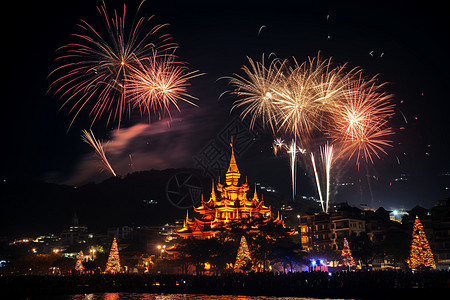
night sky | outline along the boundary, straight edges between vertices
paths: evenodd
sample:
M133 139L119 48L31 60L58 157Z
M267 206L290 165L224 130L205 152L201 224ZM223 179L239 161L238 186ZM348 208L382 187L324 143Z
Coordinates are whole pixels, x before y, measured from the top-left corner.
M170 23L164 32L171 34L179 45L177 55L195 69L207 74L191 81L190 94L199 98L198 108L181 104L181 112L172 111L172 119L151 121L134 114L117 133L117 123L100 120L92 127L97 137L109 142L105 147L116 172L121 175L134 171L195 166L193 158L237 112L230 113L233 97L217 98L229 88L226 81L217 78L238 73L249 57L258 60L272 52L283 59L293 57L302 62L320 51L323 57L332 57L336 64L348 63L352 67L361 67L367 75L379 75L380 80L388 82L387 90L395 95L396 113L390 124L395 131L394 146L367 168L347 167L336 172L336 182L355 182L351 190L338 190L335 198L355 204L372 202L389 208L402 207L408 209L417 204L430 208L439 200L449 196L450 180L449 131L448 118L450 105L448 96L450 23L443 4L407 2L395 4L377 1L363 1L358 4L344 4L339 1L159 1L144 2L140 13L156 16L155 23ZM97 1L33 1L17 2L4 11L2 44L3 48L1 114L2 153L1 174L2 181L39 179L55 183L78 185L93 181L98 182L110 176L100 171L99 164L90 147L80 141L80 133L90 125L87 113L82 114L68 131L72 117L65 109L58 111L62 102L46 91L51 81L47 77L55 65L56 49L69 42L79 20L84 19L94 26L104 26L95 8ZM237 162L250 181L260 181L281 191L289 192L290 184L287 158L275 157L270 149L271 135L266 134ZM299 194L314 195L314 189L303 174L309 170L299 170ZM131 20L139 1L126 1L128 16ZM107 1L107 8L122 10L123 1ZM130 153L133 158L133 168L130 167Z

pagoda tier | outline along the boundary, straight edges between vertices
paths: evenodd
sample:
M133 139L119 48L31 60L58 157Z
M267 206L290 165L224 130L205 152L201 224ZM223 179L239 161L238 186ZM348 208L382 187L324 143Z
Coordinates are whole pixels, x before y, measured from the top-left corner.
M193 221L189 221L188 213L186 216L186 220L182 229L176 231L177 234L185 238L202 238L214 236L219 232L216 228L216 224L210 221L209 222L196 219L195 217Z
M224 183L217 183L216 188L213 181L210 197L207 201L202 200L200 206L194 207L194 211L201 215L200 219L194 218L193 222L187 218L184 227L175 233L185 238L207 238L215 236L219 231L218 229L225 224L239 220L243 218L251 218L249 217L270 219L271 212L271 208L264 205L263 200L258 198L256 186L252 198L248 199L247 194L249 187L246 178L245 182L239 183L241 175L238 169L232 146L229 167L225 175L225 179ZM275 222L282 221L278 217Z

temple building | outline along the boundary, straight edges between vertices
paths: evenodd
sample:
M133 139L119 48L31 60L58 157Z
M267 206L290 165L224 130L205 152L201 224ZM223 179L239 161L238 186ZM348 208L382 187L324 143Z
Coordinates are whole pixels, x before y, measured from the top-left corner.
M213 237L220 232L220 228L230 222L234 222L244 218L263 218L269 222L279 223L284 225L282 219L278 218L271 218L271 207L265 206L263 200L259 199L255 188L253 195L251 199L246 196L249 189L247 178L242 183L241 176L236 161L232 144L231 145L231 155L229 167L225 175L225 179L224 183L220 183L220 177L216 187L212 184L212 190L207 202L202 199L200 206L194 207L194 211L201 215L200 219L194 217L192 222L187 214L183 229L174 231L180 236L184 238L199 238L201 239Z

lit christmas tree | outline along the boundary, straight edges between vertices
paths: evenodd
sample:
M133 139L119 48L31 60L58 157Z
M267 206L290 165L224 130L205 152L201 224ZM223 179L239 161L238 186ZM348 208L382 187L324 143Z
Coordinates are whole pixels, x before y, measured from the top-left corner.
M244 236L242 236L237 254L237 256L234 268L235 272L249 272L251 269L252 264L251 261L250 253L248 247L247 242Z
M117 245L116 238L114 238L111 248L107 263L105 272L107 273L111 273L116 274L114 273L119 273L121 269L120 262L118 247Z
M435 269L436 267L432 252L423 229L423 226L418 217L416 217L412 232L412 236L410 256L407 262L409 267L412 269L416 269L420 266L422 266L430 268Z
M75 270L80 272L84 271L83 261L84 259L84 255L82 251L80 251L76 258L77 258L76 264L75 266Z
M352 256L348 241L346 240L348 239L344 238L344 247L342 250L341 256L343 261L343 265L349 267L353 267L356 265L354 260Z

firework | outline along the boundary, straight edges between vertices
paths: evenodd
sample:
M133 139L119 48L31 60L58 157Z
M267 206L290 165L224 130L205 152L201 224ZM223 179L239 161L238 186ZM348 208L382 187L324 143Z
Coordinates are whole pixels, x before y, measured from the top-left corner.
M286 152L289 156L290 167L291 175L292 197L295 198L296 192L296 185L297 163L297 158L299 153L301 154L305 154L306 150L301 148L297 146L295 139L292 139L290 144L288 145L280 138L278 138L274 140L273 144L274 154L277 155L278 151L282 149L286 150Z
M144 58L152 56L155 51L165 52L173 49L177 46L170 41L171 36L159 33L166 24L151 26L153 16L149 17L135 18L129 27L126 21L126 8L125 4L121 15L116 10L111 18L108 14L104 5L97 7L105 26L99 30L82 19L78 25L80 33L71 34L75 41L57 49L62 54L54 60L60 65L50 73L49 77L60 76L53 80L49 88L64 101L62 107L70 104L70 113L74 115L69 128L82 110L90 110L89 115L92 119L92 124L102 116L107 116L107 121L118 119L119 127L123 117L131 114L131 104L127 101L126 88L126 81L131 69L136 68Z
M383 91L384 84L378 84L376 77L366 79L362 77L362 72L359 68L348 69L346 65L334 67L330 59L323 60L319 55L300 64L295 61L291 66L287 60L276 60L266 67L264 61L257 63L249 59L250 67L243 66L245 77L237 75L229 81L235 88L234 93L240 97L234 103L236 107L244 107L240 117L251 117L251 128L258 118L274 132L289 136L293 142L288 146L280 139L274 141L273 148L276 155L280 149L286 149L290 156L290 166L293 196L296 192L295 181L295 170L298 150L311 152L311 163L314 171L317 188L323 211L328 212L331 192L331 173L333 164L338 158L345 157L349 159L355 156L358 169L361 157L373 163L373 156L379 157L380 152L386 153L384 148L391 145L388 137L394 132L386 125L394 110L390 101L392 96ZM328 140L334 143L320 147L320 164L316 164L316 159L313 153L315 146L320 140Z
M296 181L297 161L297 148L295 140L292 140L288 151L290 157L291 177L292 193L293 199L295 199L296 189Z
M345 66L333 67L330 59L324 60L318 56L298 65L294 58L294 64L290 67L288 60L274 60L268 66L264 64L264 55L261 63L255 62L249 58L250 67L245 66L242 68L246 77L238 75L230 79L230 84L235 87L234 93L238 95L238 100L234 103L236 107L244 107L241 115L242 119L248 116L251 118L250 127L252 128L257 119L261 119L264 125L268 126L275 133L281 131L292 138L292 144L286 148L290 156L291 180L294 197L296 190L295 177L298 148L307 149L311 138L315 132L322 133L327 124L327 118L336 108L345 91L348 80L353 75L354 71L344 72ZM277 153L283 143L274 143L274 152ZM301 147L296 147L298 142Z
M320 147L320 155L321 163L320 168L317 167L315 157L313 153L311 153L311 162L314 172L316 185L318 192L319 197L323 212L328 212L331 192L331 169L334 162L334 157L333 145L327 143L322 147ZM322 190L322 186L323 184L325 193L325 198L323 197ZM321 178L323 182L321 185Z
M271 62L267 67L265 64L264 55L261 63L255 62L249 58L250 68L245 65L242 69L248 78L235 74L235 77L229 78L231 85L235 87L234 93L240 98L234 103L236 108L244 107L241 115L243 119L250 115L251 120L250 125L252 129L257 119L262 118L263 125L267 126L275 133L277 130L276 118L279 110L275 97L276 91L285 79L283 72L284 67L287 61L283 61L276 59Z
M333 67L330 59L324 60L318 56L299 65L294 59L293 65L289 67L289 60L274 59L267 67L263 59L261 63L255 62L249 58L250 67L245 66L242 68L246 77L236 75L230 79L230 84L235 87L234 92L239 97L235 102L235 107L244 107L241 113L242 118L249 116L251 120L250 124L251 128L258 118L275 133L281 131L300 142L302 148L306 148L309 139L314 133L323 131L327 124L327 116L336 109L345 91L350 77L354 75L354 70L344 72L345 66Z
M343 94L348 83L348 79L354 71L344 72L344 66L340 67L332 67L331 63L331 59L323 60L318 56L298 65L296 61L294 66L289 68L287 80L278 87L276 95L277 105L279 110L277 123L280 129L289 134L296 137L301 143L301 147L307 147L308 141L315 132L321 132L326 127L328 114L335 110Z
M198 100L186 92L189 85L188 80L194 77L202 75L197 71L189 72L186 66L182 63L176 61L174 55L169 55L159 56L155 54L154 55L142 61L138 68L131 69L131 76L127 79L126 92L129 96L129 100L135 107L139 107L141 111L147 112L150 117L151 112L157 113L166 112L170 115L169 105L175 106L177 110L180 110L176 100L183 101L195 106L198 106L190 100Z
M317 171L316 163L315 162L315 158L313 153L311 153L311 160L315 176L316 185L318 192L319 198L322 208L323 211L325 211L325 208L322 194L321 187L319 179L319 175Z
M335 110L330 127L330 134L335 141L341 143L342 147L342 155L346 156L350 159L355 156L357 165L359 166L360 158L364 157L366 161L373 163L373 156L379 157L379 152L386 153L384 147L391 146L391 141L387 138L394 133L391 128L386 125L388 121L394 112L394 106L391 102L393 96L381 91L383 86L376 83L376 78L365 80L360 78L351 82L339 108Z
M325 174L326 186L326 202L325 212L327 212L328 214L330 195L330 182L331 178L330 177L331 169L333 162L333 145L329 145L328 143L323 147L321 147L321 152L322 160L323 162L326 175Z
M91 129L89 132L86 130L82 130L82 141L88 144L94 149L96 154L102 161L107 170L111 172L113 176L117 176L110 164L107 158L105 153L101 142L95 138L94 134L93 133Z
M282 149L285 144L284 145L284 140L280 138L278 138L273 141L273 147L275 156L277 156L279 150Z

